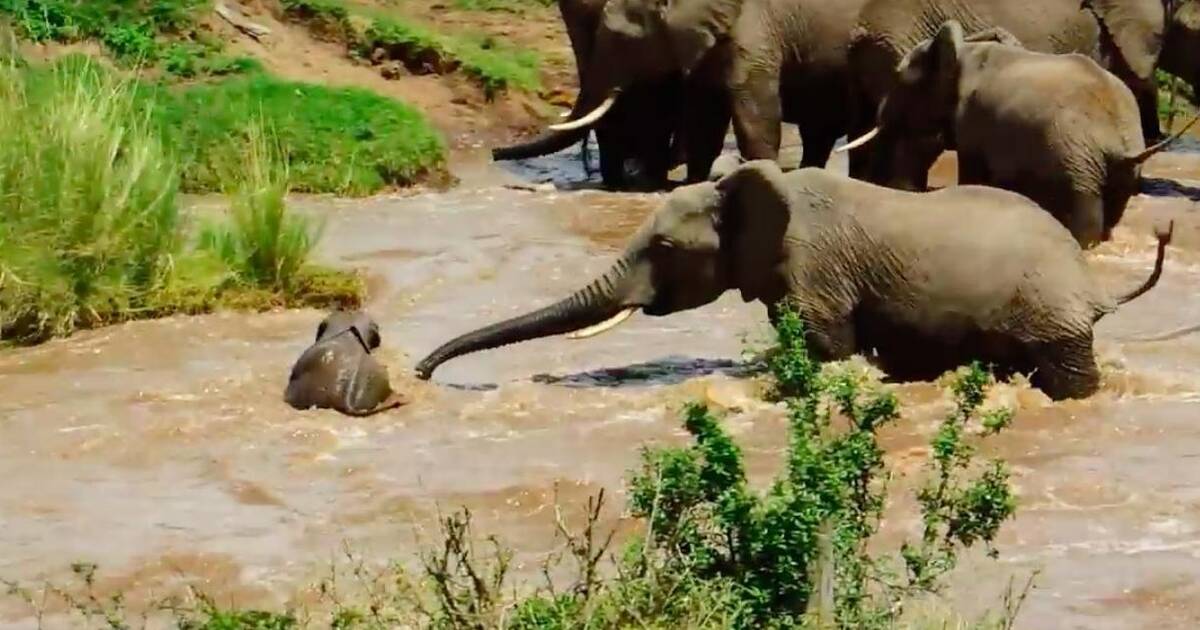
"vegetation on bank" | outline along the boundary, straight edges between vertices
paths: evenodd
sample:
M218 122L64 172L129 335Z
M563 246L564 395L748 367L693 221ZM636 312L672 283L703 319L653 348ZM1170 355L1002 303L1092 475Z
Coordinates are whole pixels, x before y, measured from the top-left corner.
M350 53L376 63L391 61L399 62L410 72L418 74L462 72L477 81L489 99L503 91L513 89L535 92L540 89L540 58L535 52L512 47L492 37L476 34L445 34L409 18L376 12L362 16L367 26L359 28L352 18L355 14L338 0L281 0L287 17L307 25L317 36L340 41L346 44Z
M1176 123L1184 124L1192 116L1196 114L1196 96L1193 92L1190 83L1160 70L1156 74L1159 91L1158 105L1159 117L1162 122L1164 132L1168 132L1176 127Z
M791 435L780 473L764 491L749 487L742 452L716 415L697 403L684 409L683 424L694 440L689 447L647 448L630 477L627 509L645 529L612 553L613 534L598 531L605 498L603 492L586 503L582 526L570 527L560 508L554 511L561 551L545 560L543 585L510 583L511 553L493 537L481 548L466 510L442 518L441 542L423 553L416 573L397 563L377 569L351 556L348 568L320 584L322 610L276 612L222 608L201 594L165 604L179 628L200 630L322 628L380 630L394 627L543 629L648 627L653 628L1009 628L1028 590L1007 592L998 611L971 622L934 603L962 551L977 546L990 547L1001 524L1014 514L1015 505L1006 464L980 457L977 444L1007 427L1012 412L984 406L991 377L976 365L959 371L950 384L954 405L931 439L923 482L915 492L920 511L919 534L898 549L884 550L877 540L890 474L878 441L878 431L901 416L897 398L865 373L846 364L819 366L807 353L800 318L788 312L777 327L778 345L767 355L774 396L787 409ZM54 586L42 593L11 583L8 591L39 611L49 595L64 600L72 611L114 629L130 618L118 598L102 599L90 593L95 567L76 567L86 587L82 593Z
M247 125L258 121L273 133L289 171L289 181L294 191L359 196L373 193L389 186L404 186L445 176L445 148L443 140L419 111L403 103L360 88L335 88L279 80L261 73L173 90L154 90L156 115L172 148L180 155L183 190L191 192L222 190L225 182L241 170Z
M355 305L361 300L363 286L357 276L314 267L305 260L317 235L306 220L288 213L282 201L287 185L275 163L277 154L247 143L240 149L239 169L228 169L235 202L230 224L209 228L198 242L178 207L179 169L158 124L152 101L148 101L137 82L116 77L85 58L71 57L49 68L22 68L17 63L0 64L0 193L0 341L29 343L119 321L178 313L200 313L224 306L266 308L282 305Z
M0 16L7 16L20 37L36 42L73 43L83 41L97 41L117 61L127 66L156 67L175 77L217 76L252 71L259 67L254 59L226 54L220 40L197 27L202 14L212 11L212 0L104 0L85 2L77 0L0 0Z

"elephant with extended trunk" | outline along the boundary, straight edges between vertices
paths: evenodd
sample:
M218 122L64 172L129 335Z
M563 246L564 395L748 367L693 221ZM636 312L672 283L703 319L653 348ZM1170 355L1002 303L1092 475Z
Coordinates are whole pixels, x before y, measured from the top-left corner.
M916 45L935 36L937 29L948 20L958 21L968 34L999 27L1011 33L1029 50L1047 53L1082 53L1098 61L1131 89L1137 101L1144 139L1148 145L1162 138L1157 115L1156 66L1200 86L1200 0L868 0L860 15L851 46L850 59L854 79L851 101L853 111L852 134L857 136L870 129L884 95L892 88L899 62ZM871 148L856 149L851 156L851 174L862 178L869 167Z
M997 28L965 38L960 24L949 20L934 38L918 45L900 62L894 87L883 99L876 128L868 135L875 149L868 180L895 188L917 191L948 138L954 138L958 151L959 183L990 185L1021 193L1045 208L1070 230L1084 248L1108 239L1137 189L1143 162L1172 142L1172 138L1146 149L1135 98L1126 85L1090 59L1078 54L1056 55L1027 51L1007 32Z
M1138 289L1114 301L1089 272L1078 245L1060 224L1029 200L1010 191L967 185L924 194L896 191L811 168L783 174L774 162L762 160L746 163L716 183L702 183L676 189L644 223L613 267L596 281L557 304L461 336L436 349L416 366L418 377L427 378L441 363L468 353L561 333L583 338L606 331L638 311L659 316L708 304L730 289L766 304L773 319L786 299L805 321L809 344L820 360L843 359L858 351L871 354L895 378L930 378L970 360L990 361L1005 371L1033 372L1032 381L1054 399L1086 396L1098 389L1099 377L1092 345L1093 323L1156 284L1170 234L1161 234L1154 274Z
M685 149L681 127L684 93L683 78L679 72L652 80L642 81L628 87L616 101L606 116L591 126L551 132L532 141L493 150L493 159L499 161L531 158L550 154L586 140L589 131L594 131L599 151L601 177L608 188L625 189L635 184L631 176L636 172L641 186L658 189L666 185L668 171L680 162L680 155ZM596 35L607 0L559 0L558 4L575 58L577 74L581 85L587 81L588 63L595 46ZM581 117L583 101L577 101L571 116Z
M782 121L797 123L803 144L802 166L824 166L836 141L847 131L847 53L851 29L862 0L607 0L597 27L590 57L581 63L581 92L569 122L555 127L575 133L606 120L629 89L681 73L684 77L683 133L686 137L686 156L689 181L707 180L732 119L740 151L747 159L778 158Z

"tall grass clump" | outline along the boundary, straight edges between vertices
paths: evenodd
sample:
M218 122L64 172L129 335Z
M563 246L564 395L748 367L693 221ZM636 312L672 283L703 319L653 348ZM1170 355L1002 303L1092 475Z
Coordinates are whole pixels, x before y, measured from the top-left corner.
M43 72L26 72L9 63L0 68L0 218L0 337L37 340L115 319L121 314L147 306L148 297L165 281L180 245L179 215L175 201L179 173L156 134L149 110L136 104L134 84L113 77L93 64L65 63Z
M222 223L210 222L201 228L199 240L201 249L213 252L223 261L239 281L247 285L285 292L293 289L297 279L319 237L318 228L307 218L288 211L286 200L289 184L287 168L279 154L279 149L270 142L260 126L253 126L247 133L248 139L243 168L237 173L230 173L226 192L232 202L228 219Z
M0 341L32 343L109 323L179 313L200 313L227 306L254 309L286 305L355 305L364 292L358 276L312 266L306 261L320 233L286 210L287 176L268 152L269 143L261 133L230 138L230 150L237 153L240 169L227 171L233 208L230 226L203 229L198 248L177 203L180 179L176 156L162 139L153 90L109 71L86 56L66 56L50 67L23 67L14 62L0 65L0 188Z

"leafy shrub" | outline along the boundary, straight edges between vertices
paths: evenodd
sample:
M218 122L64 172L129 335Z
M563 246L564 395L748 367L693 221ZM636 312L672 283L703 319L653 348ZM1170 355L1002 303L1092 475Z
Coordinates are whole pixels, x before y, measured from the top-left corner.
M422 114L403 103L360 89L327 87L278 80L265 75L257 74L189 87L180 91L157 93L159 117L174 148L181 154L183 188L188 191L222 190L227 179L241 170L248 122L260 120L271 129L283 153L292 188L297 191L365 195L391 185L407 185L444 169L444 143Z

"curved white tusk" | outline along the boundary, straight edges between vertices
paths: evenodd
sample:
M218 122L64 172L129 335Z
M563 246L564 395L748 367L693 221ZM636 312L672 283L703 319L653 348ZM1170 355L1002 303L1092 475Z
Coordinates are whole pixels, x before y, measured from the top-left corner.
M632 307L627 307L608 319L600 323L577 330L566 336L571 339L583 339L595 336L605 332L619 325L635 313L639 308L634 306Z
M615 103L618 97L619 91L614 90L598 107L587 114L575 120L560 123L549 126L549 129L555 131L569 131L589 126L600 120L611 108Z
M840 147L835 150L836 153L843 153L860 147L872 141L880 132L880 128L877 126L867 133L860 137Z

